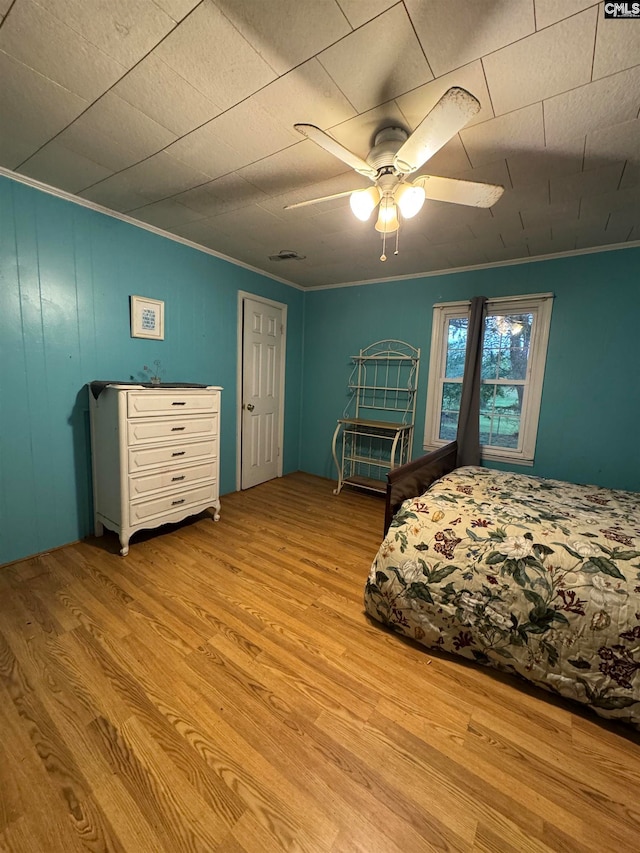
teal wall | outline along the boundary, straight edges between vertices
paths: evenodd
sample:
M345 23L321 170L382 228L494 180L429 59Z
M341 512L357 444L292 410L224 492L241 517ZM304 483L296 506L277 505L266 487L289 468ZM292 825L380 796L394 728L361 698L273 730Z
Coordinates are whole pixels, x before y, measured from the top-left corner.
M81 538L91 532L91 493L87 383L94 379L139 379L143 367L160 358L166 381L187 381L223 385L221 432L221 493L235 490L236 422L237 290L244 290L288 304L284 471L299 468L303 313L304 293L184 245L5 178L0 178L0 564ZM132 293L165 300L165 340L157 342L130 338L129 297Z
M640 491L640 334L637 327L640 314L640 248L627 249L439 276L309 292L305 299L305 351L301 456L301 469L321 475L336 477L329 446L335 425L347 401L346 383L351 369L350 356L377 339L398 338L422 349L416 416L414 457L422 454L433 303L467 299L477 294L492 297L552 291L555 295L534 467L510 466L515 470L566 480Z

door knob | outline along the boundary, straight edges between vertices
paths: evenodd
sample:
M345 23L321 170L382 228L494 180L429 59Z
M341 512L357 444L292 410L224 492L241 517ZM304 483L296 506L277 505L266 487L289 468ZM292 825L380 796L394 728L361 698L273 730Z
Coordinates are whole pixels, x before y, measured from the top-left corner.
M250 412L254 411L255 406L253 405L255 404L248 403L250 404L246 404L246 409Z

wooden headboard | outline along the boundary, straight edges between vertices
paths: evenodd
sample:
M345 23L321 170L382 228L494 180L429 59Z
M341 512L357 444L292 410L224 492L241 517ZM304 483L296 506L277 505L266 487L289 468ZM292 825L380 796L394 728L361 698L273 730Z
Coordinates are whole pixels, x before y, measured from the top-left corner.
M455 469L457 456L457 441L449 444L418 459L396 468L388 473L387 480L384 530L385 536L392 519L404 500L420 495L436 480Z

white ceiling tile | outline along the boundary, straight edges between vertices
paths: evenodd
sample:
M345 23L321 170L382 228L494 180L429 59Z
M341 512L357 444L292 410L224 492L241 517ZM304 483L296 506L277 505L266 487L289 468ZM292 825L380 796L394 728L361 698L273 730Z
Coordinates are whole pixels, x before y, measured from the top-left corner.
M546 148L530 151L524 154L510 156L507 160L510 178L514 188L523 188L534 184L545 183L551 178L558 175L569 175L581 171L583 162L583 153L584 145L582 140L578 139L573 146L567 146L564 151L556 151Z
M542 104L534 104L519 110L500 116L478 125L464 129L459 133L472 164L476 166L541 147L544 143Z
M636 188L640 187L640 163L638 162L627 161L623 173L619 189Z
M201 218L201 215L191 209L186 207L171 199L167 199L152 203L137 209L133 209L128 212L130 216L160 228L168 229Z
M360 254L368 250L361 243L362 238L370 242L370 236L373 231L375 235L373 216L367 223L357 219L353 214L347 200L343 200L342 205L333 209L328 209L321 205L314 208L315 214L311 219L307 220L307 225L325 240L329 239L330 235L340 235L339 240L349 239L359 247ZM336 239L331 236L331 241L336 245Z
M446 254L452 266L457 267L462 267L473 266L487 263L488 259L484 249L483 244L474 238L466 241L460 241L445 247Z
M92 100L98 97L125 73L127 69L31 0L20 0L0 30L0 49L72 92L88 100Z
M59 140L66 147L115 171L125 168L163 148L175 139L175 135L111 92L108 92L62 133Z
M126 187L143 197L137 206L176 195L208 181L208 176L176 160L164 152L160 152L133 166L122 171L102 182L102 186L117 186Z
M38 148L72 121L88 106L88 102L4 53L0 50L0 114L2 118L2 133L20 140L20 145L16 146L16 150L28 150L27 156Z
M508 219L496 220L495 219L491 227L481 227L477 223L470 226L471 231L480 239L482 238L498 236L502 243L507 246L521 245L523 240L524 228L519 216L512 216Z
M110 170L66 148L54 139L42 148L38 152L23 163L19 171L24 174L55 187L74 193L107 177L111 174Z
M166 153L214 178L234 171L247 164L248 160L245 154L235 148L233 139L229 139L228 143L219 137L212 122L210 122L182 137L166 149Z
M116 211L127 211L147 204L149 200L132 189L127 182L118 175L116 175L78 193L79 196Z
M240 176L268 194L278 195L303 186L315 184L317 181L332 177L349 171L345 164L315 145L308 139L287 149L239 170Z
M283 221L271 212L265 210L257 205L252 205L217 215L213 218L219 230L231 235L236 235L240 233L249 233L259 237L261 243L269 242L267 236L272 229L283 225Z
M196 7L201 0L155 0L158 6L172 18L177 22L181 21L191 10Z
M468 91L480 102L481 108L477 114L468 122L467 127L486 121L494 115L485 79L482 63L478 60L430 82L396 98L397 103L409 124L410 128L414 129L436 104L448 89L454 86L460 87Z
M603 166L611 162L630 160L634 162L640 162L640 119L635 119L630 121L595 130L587 135L586 142L584 165L585 170Z
M421 220L421 227L429 244L435 245L459 241L464 241L474 237L474 234L466 223L457 225L454 223L442 221L438 214L437 203L426 201L420 214Z
M269 84L251 97L252 102L270 115L279 123L289 129L296 123L308 123L324 129L345 121L354 116L356 111L316 58L312 59Z
M612 229L616 229L619 231L629 230L630 226L633 227L640 224L640 212L636 210L635 216L632 210L626 209L621 209L623 210L613 211L609 216L606 224L607 230Z
M431 0L427 3L422 0L404 0L434 75L438 77L534 32L535 26L532 0L493 0L489 3L476 0L456 0L455 6L448 0Z
M592 50L596 28L597 8L594 7L485 57L483 63L493 106L496 115L506 113L584 84L591 80Z
M211 0L204 0L156 49L156 55L214 103L225 109L234 105L273 80L277 75Z
M540 253L536 251L536 244L544 243L546 245L548 241L552 239L551 230L551 226L544 226L546 227L531 229L527 231L523 231L521 235L516 237L512 240L503 233L502 235L505 246L517 246L526 247L531 255Z
M528 209L521 210L520 214L524 227L528 231L556 223L577 220L579 213L579 198L565 199L561 202L549 204Z
M306 4L303 14L300 8L300 0L280 0L276 3L266 3L262 0L216 0L217 5L244 37L272 68L280 75L310 58L349 33L351 28L336 0L319 0Z
M583 198L581 205L581 216L589 217L598 215L604 213L611 213L624 210L628 211L631 216L636 217L640 216L640 196L635 188L630 188L626 189L620 189L614 192L606 193L601 193L589 197Z
M203 245L208 246L215 232L214 220L207 218L203 218L193 221L175 225L171 227L171 232L192 241Z
M579 223L573 223L565 228L565 226L552 225L552 242L554 247L554 251L571 251L575 249L575 244L579 229Z
M236 174L232 174L214 180L185 192L176 197L176 201L199 212L208 217L231 211L237 208L253 204L268 198L263 192Z
M556 96L544 102L545 132L547 145L557 145L576 137L582 137L595 129L637 118L638 110L640 106L640 66L588 84L579 88ZM624 26L625 22L616 21Z
M385 11L397 2L397 0L339 0L340 6L352 27L355 28L360 27L368 21Z
M26 160L37 151L42 143L41 136L29 136L21 133L19 129L15 126L11 126L6 129L4 127L0 136L0 164L7 168L18 170L21 163ZM2 109L2 100L0 95L0 112Z
M550 195L552 204L561 203L571 200L578 200L585 196L592 196L601 193L615 192L618 188L624 164L620 162L576 174L555 177L550 180Z
M278 121L254 102L253 98L249 98L211 121L208 125L209 130L222 142L231 145L241 161L241 165L246 165L299 142L302 137L294 128Z
M157 44L175 25L175 21L160 8L154 0L113 0L97 3L84 0L41 0L42 6L90 42L128 68L137 62Z
M600 232L589 231L585 232L580 232L576 240L576 249L588 248L592 248L596 246L603 246L621 243L627 241L629 234L626 228L611 230L608 228Z
M241 256L246 263L254 263L256 259L260 259L263 267L267 262L268 249L248 235L228 235L220 230L214 219L205 219L171 227L172 232L201 244L223 255L234 258Z
M603 3L598 9L599 18L598 29L596 41L593 68L593 79L604 77L621 70L633 67L640 63L640 28L629 20L604 19L603 12Z
M400 3L321 53L318 57L321 63L359 112L368 110L428 81L433 78L403 4Z
M196 89L154 54L153 52L128 73L113 89L114 93L166 128L179 135L185 134L218 115L222 109Z
M538 30L542 29L582 11L587 8L594 5L594 0L560 0L535 0L535 6L536 26Z

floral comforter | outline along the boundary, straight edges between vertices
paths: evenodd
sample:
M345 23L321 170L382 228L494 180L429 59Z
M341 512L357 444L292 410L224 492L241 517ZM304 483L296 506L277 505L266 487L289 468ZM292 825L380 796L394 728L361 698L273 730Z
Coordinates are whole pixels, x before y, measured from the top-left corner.
M640 495L467 466L440 479L422 496L406 501L396 515L372 565L365 592L365 607L370 616L429 647L439 648L521 676L549 690L591 706L600 715L640 724Z

